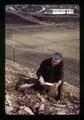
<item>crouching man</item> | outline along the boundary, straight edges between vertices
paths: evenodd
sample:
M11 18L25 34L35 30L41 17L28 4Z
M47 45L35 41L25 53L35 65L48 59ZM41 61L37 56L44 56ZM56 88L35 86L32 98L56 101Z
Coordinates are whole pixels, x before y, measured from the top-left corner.
M43 85L45 81L48 82L54 83L56 86L57 88L58 86L58 95L54 97L58 100L62 99L61 98L61 94L63 83L64 72L63 71L63 63L64 65L62 55L59 53L55 53L51 58L47 59L44 60L41 64L38 70L37 71L38 82L42 85Z

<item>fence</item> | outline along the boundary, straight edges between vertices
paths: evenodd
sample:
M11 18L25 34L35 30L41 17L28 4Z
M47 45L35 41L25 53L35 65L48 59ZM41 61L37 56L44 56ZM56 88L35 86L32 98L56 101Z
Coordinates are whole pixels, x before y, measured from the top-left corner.
M11 30L11 26L9 29L6 30L5 41L6 39L5 50L5 58L13 61L17 63L22 64L28 67L30 67L36 69L38 68L41 61L39 60L39 56L42 56L40 55L36 55L35 52L34 54L32 50L32 52L28 51L26 51L26 47L27 48L30 46L26 46L26 43L24 47L24 44L21 44L23 45L19 44L17 39L18 39L15 35L17 32L19 35L20 30L18 33L16 28L16 30ZM10 29L10 32L9 30ZM22 50L23 49L25 50Z

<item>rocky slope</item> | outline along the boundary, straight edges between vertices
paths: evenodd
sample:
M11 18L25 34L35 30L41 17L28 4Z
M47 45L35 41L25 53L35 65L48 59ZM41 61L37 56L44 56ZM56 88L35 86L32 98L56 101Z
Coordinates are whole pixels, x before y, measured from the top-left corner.
M64 81L63 91L63 95L64 99L61 101L56 101L53 96L54 96L54 92L52 93L51 91L51 95L49 95L43 91L41 91L37 90L32 87L24 89L23 90L18 87L22 84L36 80L36 71L34 69L30 68L27 67L13 62L8 60L6 60L5 69L5 110L6 114L11 115L42 115L40 114L47 115L76 115L80 113L80 100L79 98L80 92L79 88L73 86L65 82ZM24 80L24 76L26 76L30 79L28 80Z

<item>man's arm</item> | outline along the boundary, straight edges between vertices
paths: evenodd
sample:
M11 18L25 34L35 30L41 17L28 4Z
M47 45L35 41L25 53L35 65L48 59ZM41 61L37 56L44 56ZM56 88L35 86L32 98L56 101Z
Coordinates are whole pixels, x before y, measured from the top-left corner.
M36 74L38 78L43 75L42 74L42 73L44 69L44 64L43 61L40 65L39 69L37 70Z
M64 70L63 69L64 65L63 60L60 65L60 69L59 78L58 82L56 83L56 87L59 87L63 81L64 77Z
M36 75L37 73L38 80L40 83L41 84L45 83L44 82L44 79L42 75L42 74L44 70L44 62L42 62L39 68L39 70L38 68Z

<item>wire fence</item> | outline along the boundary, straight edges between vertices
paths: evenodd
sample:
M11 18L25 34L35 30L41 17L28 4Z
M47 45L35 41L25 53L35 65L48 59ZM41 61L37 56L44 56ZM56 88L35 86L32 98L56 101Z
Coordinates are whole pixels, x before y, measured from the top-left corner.
M6 53L5 56L6 59L9 59L15 62L15 48L11 47L10 45L6 45L5 48Z
M29 56L28 55L26 59L25 53L26 55L25 51L24 54L17 48L15 48L7 44L6 43L5 49L6 53L5 54L5 58L13 61L14 62L24 65L28 67L30 67L36 69L38 65L39 64L35 63L37 61L32 62L31 58L32 60L32 58L33 57L28 54Z
M20 31L17 31L17 26L13 31L13 28L11 27L8 29L6 29L5 36L6 43L5 46L5 52L6 50L5 54L5 58L11 60L20 64L22 64L28 67L34 68L37 69L39 67L40 63L42 60L43 59L50 56L51 55L43 53L41 54L33 52L33 50L31 51L26 49L30 46L28 46L22 42L23 43L19 43L17 39L19 38L15 35L18 34L19 34ZM31 46L30 47L32 50Z

